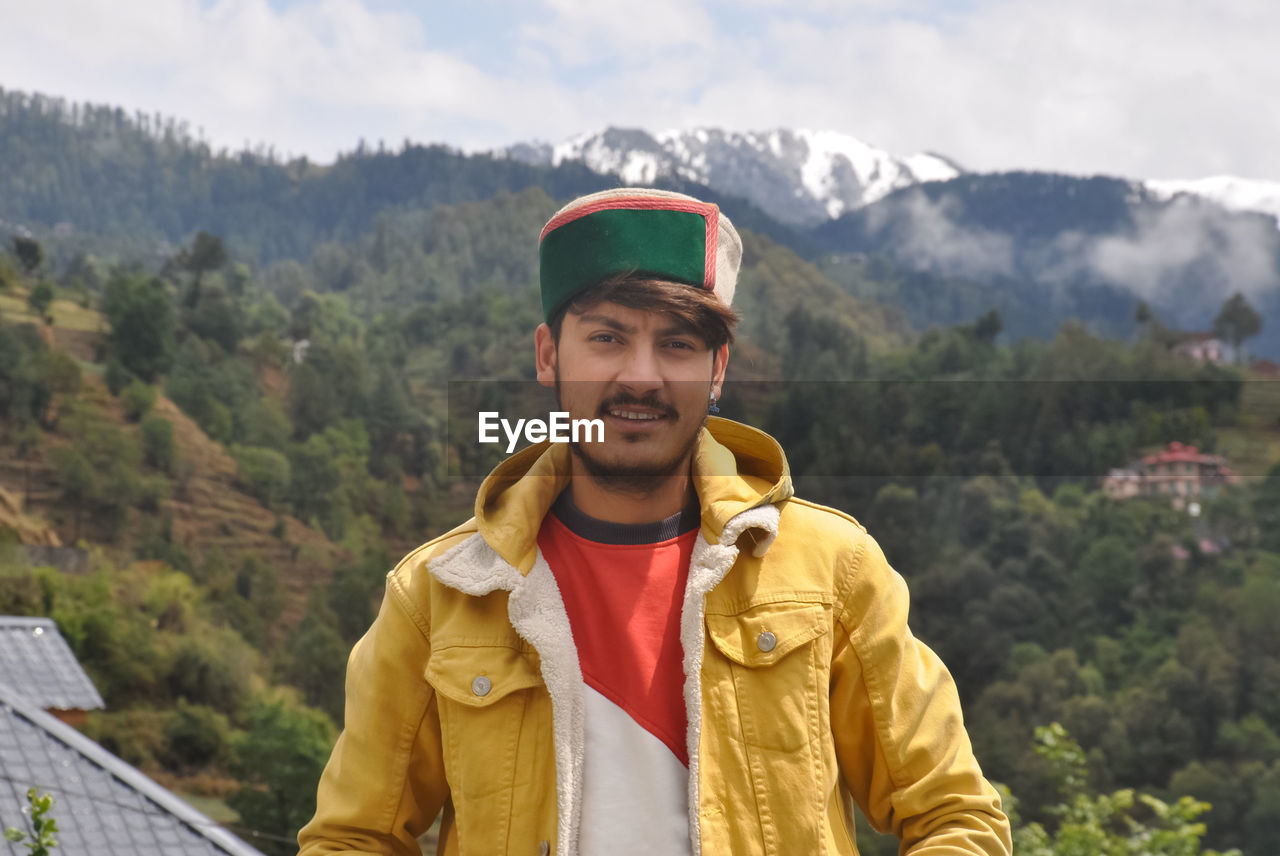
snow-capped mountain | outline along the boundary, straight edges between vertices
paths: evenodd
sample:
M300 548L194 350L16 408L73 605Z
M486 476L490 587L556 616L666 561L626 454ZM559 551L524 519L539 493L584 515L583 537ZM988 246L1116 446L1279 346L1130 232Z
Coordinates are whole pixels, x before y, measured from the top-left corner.
M797 225L815 225L876 201L896 189L926 181L951 179L965 170L943 156L925 153L900 158L843 133L817 130L777 130L758 132L735 132L706 128L664 131L654 135L643 130L611 128L601 132L577 136L560 144L521 144L505 149L506 156L531 163L555 165L576 160L599 172L618 175L625 183L645 185L664 177L677 177L709 186L718 191L747 199L778 219Z
M1193 180L1150 180L1145 182L1145 186L1158 197L1166 199L1185 192L1204 197L1230 210L1261 212L1275 217L1280 227L1280 181L1246 179L1230 176L1215 176Z

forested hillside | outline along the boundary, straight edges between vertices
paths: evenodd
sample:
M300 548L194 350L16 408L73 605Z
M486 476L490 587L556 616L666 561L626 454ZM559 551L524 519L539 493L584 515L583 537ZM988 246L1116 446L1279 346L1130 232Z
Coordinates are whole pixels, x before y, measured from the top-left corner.
M0 612L53 615L108 701L87 729L106 746L177 789L226 800L257 847L275 853L311 812L315 778L340 725L344 655L373 618L385 573L403 553L468 516L483 466L470 434L449 431L449 381L532 379L532 332L538 321L536 231L573 188L534 181L512 193L499 163L489 185L393 205L385 195L326 213L330 227L315 231L263 188L242 188L244 224L222 233L210 207L186 210L163 231L140 177L122 179L149 225L78 234L58 252L20 235L0 255L0 541L11 548L55 541L87 549L87 568L54 569L21 548L0 551ZM744 319L731 362L723 414L759 425L782 441L801 495L842 508L868 526L913 590L913 628L953 669L983 768L1016 798L1021 853L1199 853L1198 844L1272 854L1280 824L1280 647L1271 624L1280 602L1280 382L1235 366L1213 366L1177 356L1157 315L1124 340L1107 339L1079 322L1052 326L1041 340L1009 337L1005 315L1028 311L1021 301L985 303L980 287L964 293L964 323L915 330L907 313L875 301L889 289L930 292L871 259L848 260L845 278L744 226L745 259L736 304ZM1244 479L1200 500L1196 516L1162 498L1109 499L1099 488L1104 474L1176 441L1223 454ZM119 122L125 151L163 150L171 167L200 144L120 117L38 120L23 112L41 133ZM450 152L406 151L333 166L333 174L423 156L423 186L446 187L465 166ZM299 166L252 158L267 185ZM39 170L3 170L1 181L38 186ZM69 155L67 173L111 150ZM204 169L242 175L212 153ZM79 189L61 197L95 215ZM9 152L24 135L0 125ZM276 234L287 254L251 237ZM864 853L894 852L869 838ZM1213 803L1207 814L1183 795Z
M1252 354L1280 358L1280 235L1272 217L1230 212L1195 196L1164 199L1125 179L1012 172L972 175L912 186L814 228L790 227L746 200L670 175L657 184L719 202L738 225L790 248L814 263L847 292L896 307L918 328L967 322L992 306L1001 310L1007 342L1028 335L1048 339L1063 321L1076 316L1103 335L1126 337L1136 332L1135 307L1144 301L1175 328L1200 329L1226 297L1241 292L1269 325L1249 343ZM0 234L29 233L43 241L47 255L65 265L84 252L106 258L140 258L157 265L198 230L218 234L243 261L259 264L286 259L304 262L326 243L350 244L375 230L380 220L430 220L437 205L480 201L534 187L559 200L619 184L618 177L593 172L577 160L551 167L485 154L466 155L444 146L364 141L329 165L282 157L269 147L215 152L179 120L0 89Z
M537 185L558 200L618 185L618 178L602 176L577 163L551 168L483 155L468 156L442 145L423 146L405 141L364 143L331 165L316 165L303 158L287 160L268 147L216 152L175 119L0 89L0 222L0 228L21 226L41 233L63 223L60 235L81 234L89 247L105 246L94 238L110 238L110 247L124 243L136 252L154 253L157 243L177 244L199 229L222 235L247 260L304 259L323 241L350 240L364 233L378 214L397 211L429 212L437 204L482 200ZM719 203L743 226L793 242L800 238L746 203L673 178L662 186L695 193Z

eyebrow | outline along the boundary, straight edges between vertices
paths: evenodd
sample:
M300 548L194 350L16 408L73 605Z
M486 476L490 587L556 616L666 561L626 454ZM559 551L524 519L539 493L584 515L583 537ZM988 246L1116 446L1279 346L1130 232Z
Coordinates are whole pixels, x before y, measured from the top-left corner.
M637 332L638 328L624 324L616 319L606 315L598 313L586 313L579 317L582 322L590 324L599 324L622 333L633 334Z
M600 313L584 313L580 318L582 322L590 324L598 324L628 335L633 335L638 331L637 327L624 324L613 317ZM697 331L689 325L678 324L660 329L655 333L659 336L686 335L697 336Z

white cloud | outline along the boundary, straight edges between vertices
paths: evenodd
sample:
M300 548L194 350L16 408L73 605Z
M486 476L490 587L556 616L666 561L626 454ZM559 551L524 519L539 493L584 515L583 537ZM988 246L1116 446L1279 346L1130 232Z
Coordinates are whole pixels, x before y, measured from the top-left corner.
M390 0L298 0L282 11L261 0L141 0L114 5L89 0L0 0L0 85L169 113L202 126L219 142L267 141L282 149L326 158L365 139L442 141L471 148L539 137L555 141L612 124L650 128L717 124L728 128L813 127L844 131L899 153L934 149L978 170L1022 167L1146 177L1192 177L1221 173L1280 178L1280 112L1274 109L1280 71L1265 33L1280 32L1280 5L1266 0L1166 0L1156 11L1145 0L1063 0L1054 4L983 0L957 7L937 0L682 1L678 0L544 0L540 3L483 0L450 13L484 7L483 28L459 17L438 28L444 7L424 10Z
M202 124L214 141L237 146L245 141L269 143L287 151L327 158L354 145L358 138L399 140L404 137L466 144L456 134L458 127L496 125L504 130L534 119L541 105L556 105L559 88L545 81L502 79L427 43L421 22L404 12L371 11L356 0L315 0L279 12L263 0L223 0L207 5L192 0L142 0L114 6L80 0L55 0L23 7L21 28L0 29L0 85L145 110L158 110ZM554 107L546 113L563 123L577 120Z

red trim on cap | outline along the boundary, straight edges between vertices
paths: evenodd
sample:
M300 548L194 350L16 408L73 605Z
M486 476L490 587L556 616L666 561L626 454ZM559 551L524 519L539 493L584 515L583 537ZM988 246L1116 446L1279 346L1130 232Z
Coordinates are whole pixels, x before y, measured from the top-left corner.
M718 221L719 211L717 206L710 205L711 210L705 215L706 229L705 246L706 250L704 280L704 286L708 291L715 292L716 280L718 241Z

